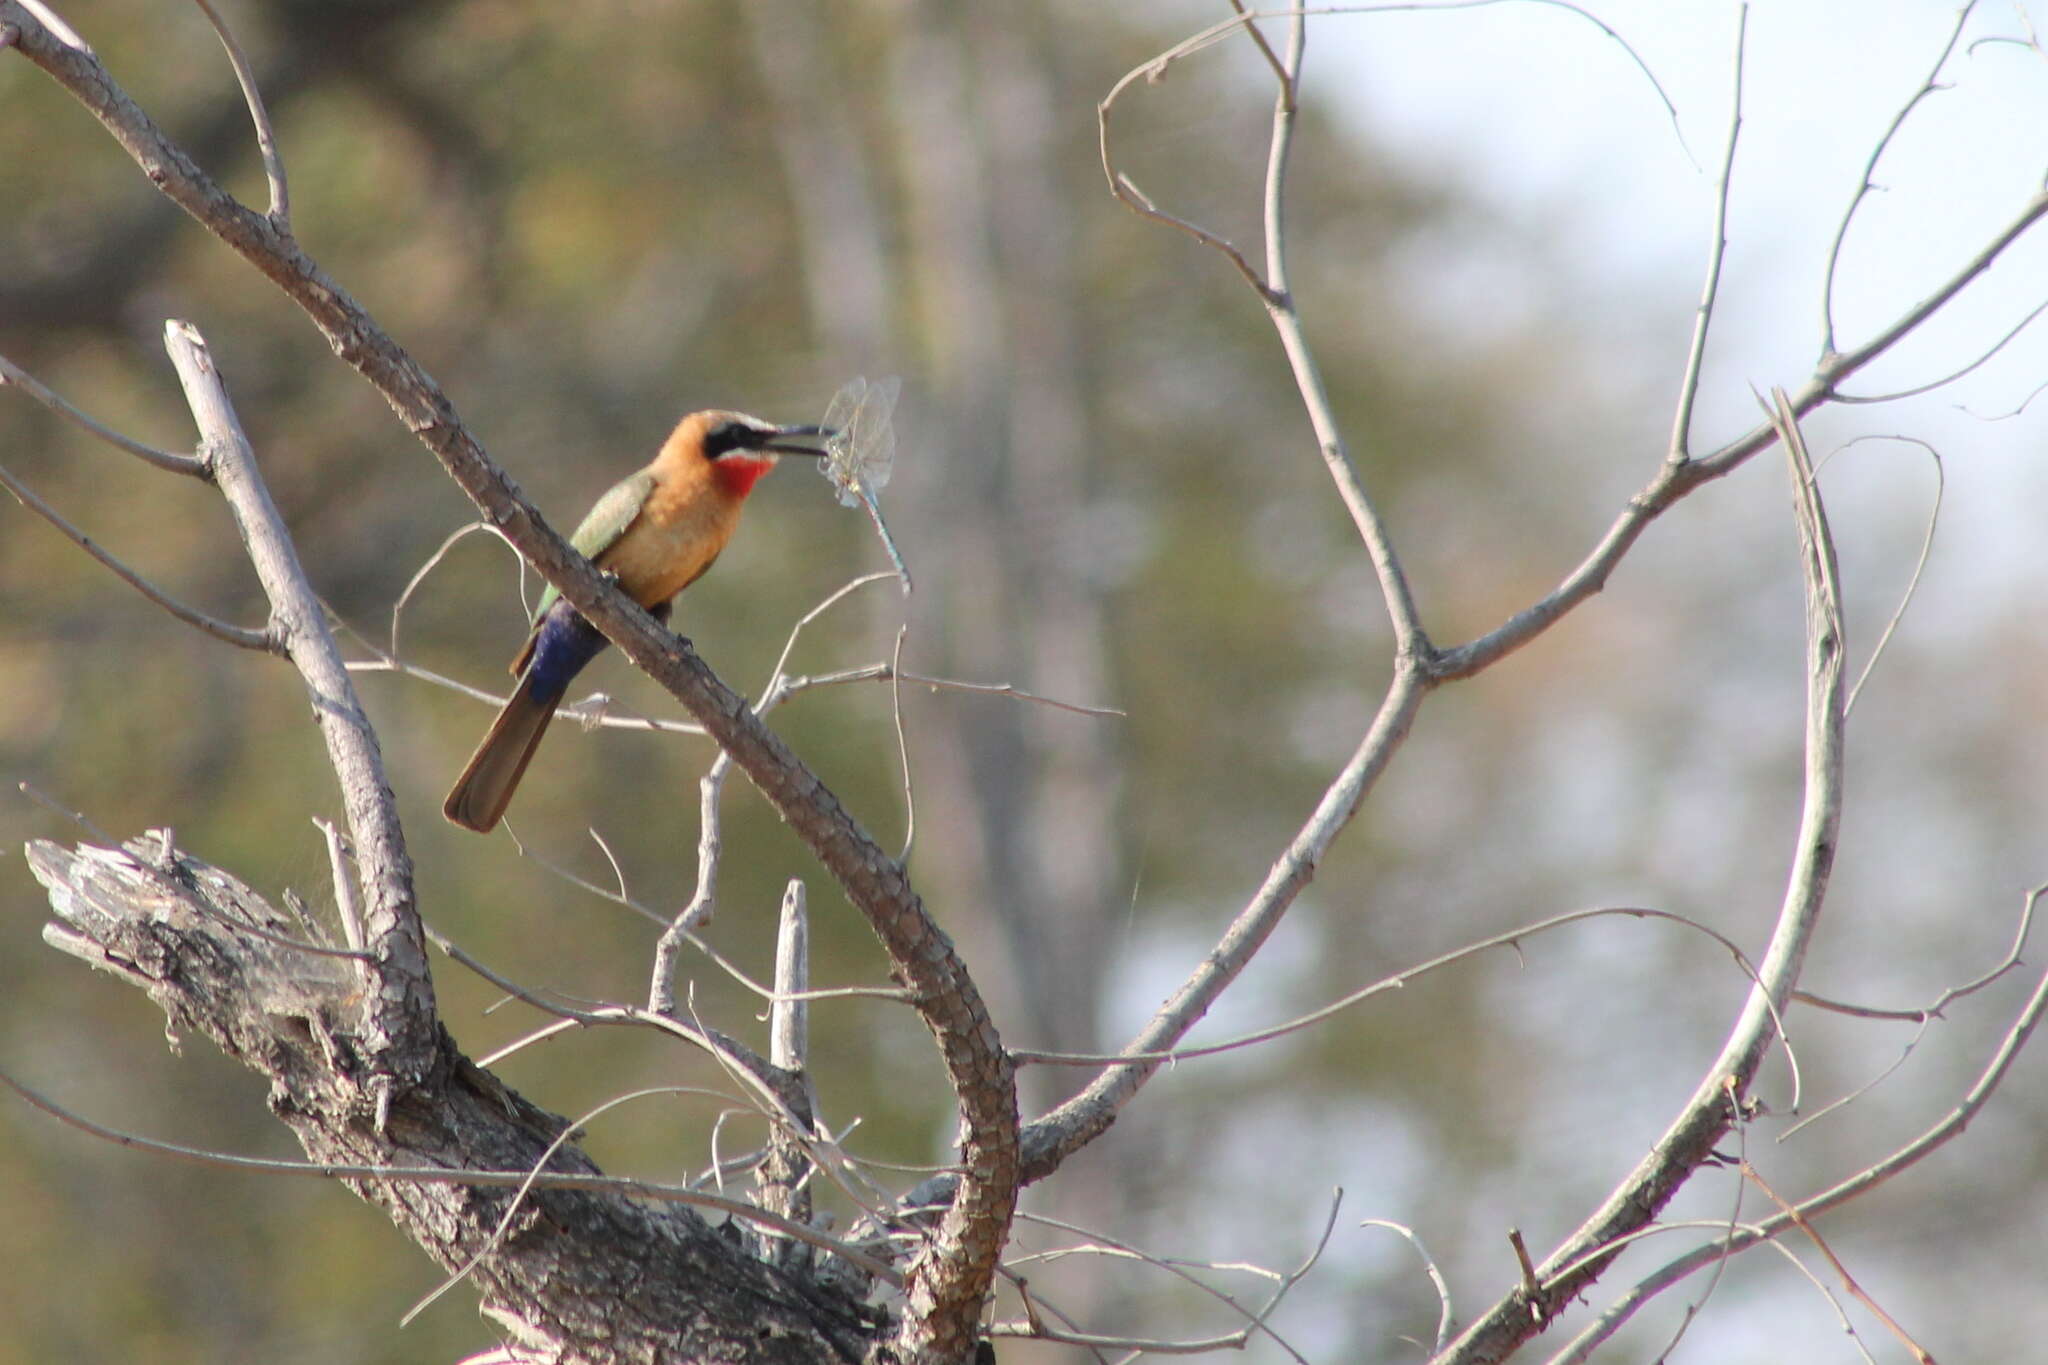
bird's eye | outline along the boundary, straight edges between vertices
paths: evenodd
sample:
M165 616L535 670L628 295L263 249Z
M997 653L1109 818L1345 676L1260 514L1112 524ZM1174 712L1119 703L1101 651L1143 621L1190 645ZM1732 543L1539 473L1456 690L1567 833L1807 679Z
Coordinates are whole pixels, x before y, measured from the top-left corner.
M707 458L714 460L733 451L747 448L756 435L746 424L734 421L726 421L715 426L706 434L704 448Z

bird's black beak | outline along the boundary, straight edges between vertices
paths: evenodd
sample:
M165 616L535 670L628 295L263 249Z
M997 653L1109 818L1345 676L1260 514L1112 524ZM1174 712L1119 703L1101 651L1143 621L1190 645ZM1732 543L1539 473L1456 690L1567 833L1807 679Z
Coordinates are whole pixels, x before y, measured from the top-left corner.
M782 444L786 440L805 438L831 438L838 434L834 429L813 424L778 427L766 438L758 448L779 455L802 455L823 458L829 457L829 451L815 446Z

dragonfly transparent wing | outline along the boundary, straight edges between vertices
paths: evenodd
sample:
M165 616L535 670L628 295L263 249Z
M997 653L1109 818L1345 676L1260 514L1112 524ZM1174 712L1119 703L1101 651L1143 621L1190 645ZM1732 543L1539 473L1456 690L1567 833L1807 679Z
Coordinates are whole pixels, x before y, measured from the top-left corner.
M862 479L871 491L878 492L885 486L892 472L896 446L892 417L901 386L900 378L890 376L869 383L853 415L850 439L856 464Z
M853 488L855 484L851 440L854 417L869 386L865 378L857 377L840 388L828 406L822 424L833 433L826 442L828 457L817 465L821 474L835 486L841 505L852 506L859 500Z
M902 383L894 376L872 381L858 376L840 389L828 407L823 423L835 433L826 440L828 458L820 463L820 471L834 486L842 506L864 505L897 572L906 595L913 589L910 574L880 512L874 493L885 485L892 472L896 441L891 418Z
M821 473L838 489L841 505L851 506L886 485L892 471L896 441L891 418L900 388L900 378L890 377L870 382L864 378L855 378L840 389L828 408L823 424L837 433L826 441L830 458L820 464Z

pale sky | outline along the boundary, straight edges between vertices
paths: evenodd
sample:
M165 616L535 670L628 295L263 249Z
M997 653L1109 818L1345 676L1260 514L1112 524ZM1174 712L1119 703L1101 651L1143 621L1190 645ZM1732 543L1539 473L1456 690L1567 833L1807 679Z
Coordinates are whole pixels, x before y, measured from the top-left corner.
M1312 21L1309 78L1318 93L1342 102L1380 143L1529 226L1545 257L1577 279L1594 332L1604 316L1637 324L1663 310L1680 329L1698 290L1710 236L1713 190L1728 127L1738 6L1718 0L1614 0L1589 7L1628 41L1677 108L1676 130L1648 79L1620 46L1578 15L1541 3L1510 3L1450 13L1335 16ZM1748 384L1796 383L1816 350L1822 261L1876 139L1932 68L1959 10L1928 0L1764 0L1748 12L1742 135L1735 165L1723 299L1701 412L1707 437L1753 419ZM1886 190L1865 200L1837 275L1838 340L1846 348L1898 313L1969 257L2037 189L2048 166L2048 58L2018 46L1980 40L2025 33L2021 6L1980 4L1942 76L1955 87L1921 102L1873 176ZM2048 233L2038 233L1970 294L1923 345L1873 369L1861 392L1925 382L1965 355L1961 338L1994 341L2048 295ZM1975 377L1906 411L1942 443L2014 447L2012 423L1986 427L1952 413L1958 401L1981 413L2008 412L2048 377L2048 325L2030 329Z

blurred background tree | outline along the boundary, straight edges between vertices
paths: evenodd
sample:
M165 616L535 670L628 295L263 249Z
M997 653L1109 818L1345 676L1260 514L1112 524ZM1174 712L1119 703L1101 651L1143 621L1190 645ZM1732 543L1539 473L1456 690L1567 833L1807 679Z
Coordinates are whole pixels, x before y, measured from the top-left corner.
M232 15L280 126L301 237L439 378L497 457L563 525L695 406L807 421L854 372L906 377L890 519L920 582L906 608L885 587L807 630L795 666L809 672L885 657L907 611L908 667L1128 711L1117 721L980 696L904 692L918 811L913 872L979 975L1013 1047L1111 1050L1205 950L1352 747L1385 677L1385 618L1276 346L1241 282L1198 246L1118 209L1096 161L1094 102L1210 7L800 0L563 10L459 0L342 5L286 0ZM1276 1325L1314 1360L1407 1360L1437 1311L1405 1248L1353 1224L1382 1215L1421 1231L1467 1306L1513 1282L1503 1229L1551 1244L1635 1161L1691 1087L1747 983L1705 939L1605 922L1462 968L1274 1047L1182 1065L1025 1206L1176 1256L1284 1265L1312 1246L1335 1185L1350 1191L1331 1252ZM1798 798L1800 599L1781 471L1767 458L1658 525L1603 599L1497 672L1439 697L1355 828L1214 1021L1219 1037L1552 910L1616 900L1684 909L1750 946L1770 923ZM1543 593L1654 465L1690 321L1686 291L1647 294L1627 314L1541 281L1586 246L1408 164L1327 102L1307 105L1295 159L1295 287L1359 464L1397 531L1437 639L1462 640ZM205 327L308 566L338 616L381 643L404 585L471 509L291 308L152 191L89 118L24 63L0 58L0 351L118 428L174 449L190 439L156 336L166 315ZM372 1213L327 1187L174 1166L91 1143L18 1106L0 1106L0 1360L364 1362L454 1358L491 1338L453 1296L401 1335L389 1326L436 1278ZM334 804L296 679L267 659L209 647L12 507L0 511L0 768L123 836L154 824L265 890L327 899L325 853L307 818ZM1816 990L1915 1005L1998 958L2041 857L2038 597L2048 564L2030 543L1980 572L1948 532L1905 632L1857 711L1868 731ZM418 680L362 675L413 841L425 914L509 975L583 998L637 998L653 930L515 854L444 826L436 804L489 712ZM1993 1356L2039 1336L2039 1068L1973 1131L1971 1166L1905 1183L1830 1224L1865 1284L1945 1356ZM106 1121L226 1151L291 1154L252 1080L205 1051L160 1052L152 1009L40 948L41 894L13 856L0 860L0 1061ZM596 830L643 901L678 905L690 889L704 741L562 727L511 818L531 851L605 881ZM223 617L258 620L262 601L207 490L146 478L28 402L0 401L6 465L106 544ZM797 469L763 486L747 528L675 622L735 687L759 686L797 615L879 557L865 527ZM1270 98L1244 45L1177 66L1120 124L1122 162L1138 181L1238 241L1254 240ZM197 12L79 0L63 13L202 164L261 202L246 112ZM927 1039L904 1011L859 1002L822 1008L813 1062L826 1111L885 1159L942 1161L953 1121ZM1932 1035L1905 1074L1771 1156L1790 1189L1889 1148L1951 1100L2018 998L2003 986ZM428 580L403 621L408 660L495 687L522 621L511 559L469 539ZM1846 460L1832 479L1857 642L1872 641L1912 563L1930 475L1894 453ZM774 723L888 843L903 820L886 688L813 693ZM764 971L781 883L809 868L763 802L731 785L718 945ZM507 1064L510 1081L562 1113L705 1066L645 1037L572 1035ZM1698 1331L1724 1359L1774 1358L1837 1329L1803 1281L1742 1262ZM1231 1321L1166 1277L1050 1264L1033 1281L1098 1331L1190 1333ZM610 1168L673 1179L703 1168L713 1110L686 1106L594 1128L589 1146ZM1815 1017L1813 1093L1867 1080L1905 1039ZM525 1031L488 987L442 966L443 1014L474 1054ZM881 960L860 925L814 898L820 985L874 980ZM1442 263L1463 243L1502 244L1522 285L1462 310ZM611 659L590 676L623 710L670 716L667 698ZM1951 462L1952 519L2015 497L2012 484ZM76 831L26 800L0 805L4 847ZM755 1005L706 966L693 983L706 1017L743 1021ZM1026 1110L1054 1103L1085 1073L1027 1070ZM1964 1275L1999 1313L1963 1312L1943 1286ZM2022 413L1995 441L2039 448L2040 418ZM1689 1212L1727 1218L1728 1186L1687 1197ZM2038 254L2012 295L2042 297ZM1067 1240L1020 1224L1020 1251ZM1626 119L1660 117L1640 83ZM1992 371L2008 408L2028 387Z

